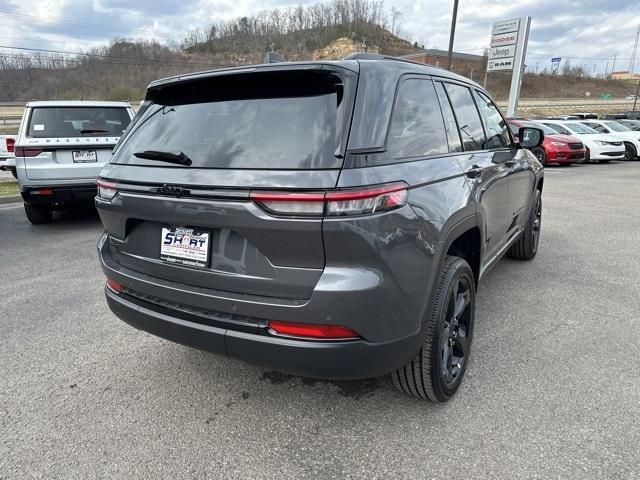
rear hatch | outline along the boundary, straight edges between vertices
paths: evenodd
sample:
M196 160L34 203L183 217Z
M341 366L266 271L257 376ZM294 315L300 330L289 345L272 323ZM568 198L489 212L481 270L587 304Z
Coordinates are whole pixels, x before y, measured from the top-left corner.
M95 179L100 170L110 159L112 150L130 121L129 109L122 107L103 107L97 106L75 107L52 106L50 107L34 107L30 109L26 130L25 139L18 151L18 156L24 156L27 179L37 181Z
M300 215L290 216L275 215L264 206L250 200L252 193L288 189L316 192L336 186L342 162L355 90L356 74L346 68L315 68L239 72L164 85L150 90L146 101L112 160L100 173L105 186L99 195L108 198L110 189L116 188L117 193L110 202L98 199L97 205L106 230L110 234L109 253L117 263L134 271L200 288L292 299L309 298L325 264L322 231L322 216L304 216L305 205L290 204L301 209ZM193 249L183 248L185 234L193 243Z

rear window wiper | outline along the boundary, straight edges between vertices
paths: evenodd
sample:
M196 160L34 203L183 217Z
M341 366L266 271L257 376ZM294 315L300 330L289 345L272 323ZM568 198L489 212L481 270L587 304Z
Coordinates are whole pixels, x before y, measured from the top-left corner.
M139 158L159 161L184 165L188 166L192 164L192 160L183 152L180 152L177 154L169 152L146 150L145 151L133 153L135 157Z
M95 133L107 133L111 132L109 130L99 129L83 129L79 132L82 134Z

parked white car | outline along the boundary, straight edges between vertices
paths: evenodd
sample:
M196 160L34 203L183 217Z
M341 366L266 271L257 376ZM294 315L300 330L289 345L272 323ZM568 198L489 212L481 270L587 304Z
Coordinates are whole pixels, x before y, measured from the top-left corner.
M15 135L0 135L0 170L4 170L11 171L15 172L15 160L14 153Z
M623 140L625 147L625 160L634 160L638 158L638 154L640 151L640 134L617 122L612 120L584 120L582 123L602 134L614 136Z
M610 135L602 134L578 121L541 120L537 121L551 128L561 134L574 136L580 139L586 147L585 162L604 163L614 160L623 160L625 156L625 147L622 139L614 138Z
M92 203L96 193L96 179L101 168L111 159L112 149L134 116L134 111L127 102L72 101L39 101L26 104L15 146L16 173L28 220L33 224L46 223L52 221L52 212L78 203Z

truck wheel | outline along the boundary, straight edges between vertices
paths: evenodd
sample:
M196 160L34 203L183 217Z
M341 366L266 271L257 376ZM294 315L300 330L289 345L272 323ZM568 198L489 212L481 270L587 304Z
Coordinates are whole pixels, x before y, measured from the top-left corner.
M51 208L47 205L31 205L24 202L24 207L26 215L31 224L41 224L50 223L52 220L52 212Z
M537 252L541 229L542 213L542 204L541 193L537 188L533 201L533 205L526 225L524 231L518 240L512 245L506 254L509 258L521 260L530 260L534 258Z
M428 399L434 402L443 402L449 400L457 391L465 373L469 357L475 316L475 286L473 273L468 263L460 257L447 256L437 283L432 310L426 314L425 327L427 331L425 341L417 355L407 364L391 373L393 384L402 392L421 399Z

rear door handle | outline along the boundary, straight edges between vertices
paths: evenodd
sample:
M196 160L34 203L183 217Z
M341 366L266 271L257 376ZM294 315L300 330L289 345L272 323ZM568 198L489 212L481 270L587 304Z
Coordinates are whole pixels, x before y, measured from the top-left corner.
M476 178L482 175L483 170L482 168L477 166L478 165L474 165L473 168L472 168L465 173L468 178Z

